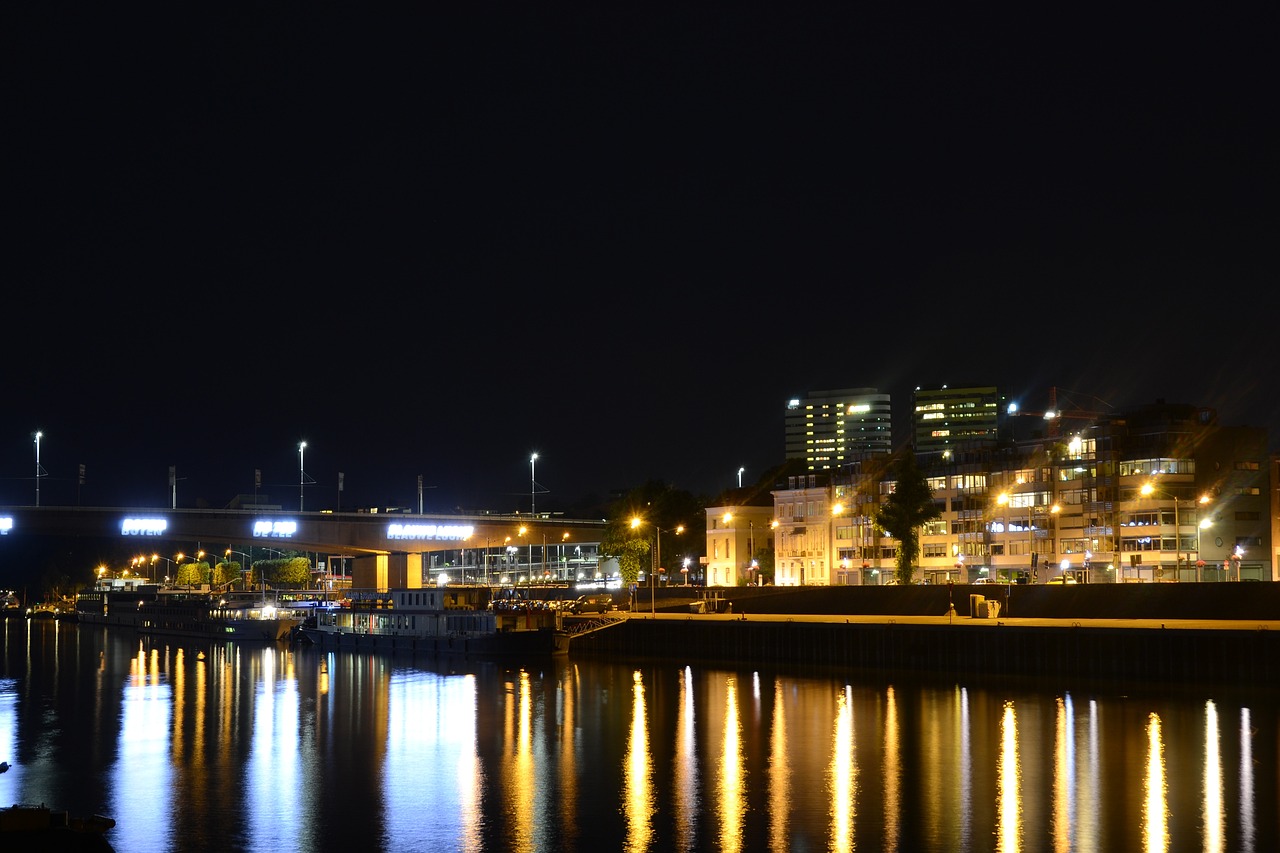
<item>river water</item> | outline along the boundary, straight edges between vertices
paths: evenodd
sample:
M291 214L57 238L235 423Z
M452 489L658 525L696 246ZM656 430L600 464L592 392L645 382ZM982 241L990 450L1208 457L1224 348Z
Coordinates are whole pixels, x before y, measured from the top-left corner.
M530 665L143 637L117 628L10 619L0 625L0 762L0 804L33 803L116 819L106 836L118 853L162 851L856 851L1274 851L1280 848L1280 691L1267 686L1069 685L1046 680L985 684L785 668L617 662L574 658Z

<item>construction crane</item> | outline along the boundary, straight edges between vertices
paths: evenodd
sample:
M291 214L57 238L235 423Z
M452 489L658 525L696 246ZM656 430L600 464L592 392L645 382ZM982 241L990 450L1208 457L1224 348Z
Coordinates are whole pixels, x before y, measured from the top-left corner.
M1008 414L1012 416L1022 415L1026 416L1041 417L1047 422L1046 435L1050 437L1057 437L1061 431L1061 424L1064 419L1089 421L1096 420L1106 415L1105 411L1076 409L1063 410L1058 408L1057 402L1059 390L1057 386L1051 386L1049 393L1049 406L1045 411L1037 412L1028 412L1020 409L1016 402L1009 404ZM1111 405L1101 398L1091 397L1111 409ZM1067 389L1066 394L1078 394L1073 392Z

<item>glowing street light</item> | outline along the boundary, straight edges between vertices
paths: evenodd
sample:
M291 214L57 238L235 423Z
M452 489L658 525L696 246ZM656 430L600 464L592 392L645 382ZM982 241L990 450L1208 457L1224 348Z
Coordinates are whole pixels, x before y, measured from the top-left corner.
M742 487L742 477L745 471L745 467L740 467L737 472L737 485L740 490Z
M35 451L36 474L35 489L35 506L40 507L40 479L43 475L43 470L40 463L40 441L42 437L42 432L38 431L34 433Z
M530 461L531 473L531 515L536 516L536 483L535 466L538 455L536 452L531 455Z
M225 556L228 562L231 555L234 554L244 557L246 561L242 570L242 587L244 584L244 579L243 577L246 569L252 572L252 559L250 555L230 548L227 548L225 552Z
M678 535L684 532L684 526L678 524L675 528L661 529L655 525L655 558L649 574L649 583L651 590L651 613L656 613L656 575L662 571L661 564L660 535L664 532L673 532ZM631 529L637 529L645 523L640 517L633 517L631 521Z
M299 511L302 512L304 503L303 494L306 479L304 461L304 453L307 445L304 440L298 444L300 471L300 486Z

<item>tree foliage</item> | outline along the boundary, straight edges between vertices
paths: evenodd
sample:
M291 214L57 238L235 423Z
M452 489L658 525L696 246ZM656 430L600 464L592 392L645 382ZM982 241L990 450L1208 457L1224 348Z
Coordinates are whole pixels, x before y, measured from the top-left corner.
M895 467L896 487L879 508L874 520L876 526L900 542L896 563L897 582L903 586L913 583L920 553L919 528L925 523L940 517L941 513L926 479L918 467L914 453L908 450L900 454Z
M706 524L705 511L706 499L672 487L663 481L650 481L625 495L610 506L600 545L601 556L613 557L618 561L620 575L625 586L638 582L641 572L647 572L653 566L657 536L661 536L660 552L664 566L681 566L686 556L696 561L704 549ZM676 573L668 572L668 580Z

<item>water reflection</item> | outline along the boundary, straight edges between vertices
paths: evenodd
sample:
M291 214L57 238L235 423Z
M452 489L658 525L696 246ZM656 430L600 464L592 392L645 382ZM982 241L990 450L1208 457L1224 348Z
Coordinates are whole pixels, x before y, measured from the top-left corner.
M837 851L848 851L853 849L853 834L854 804L857 793L854 741L853 707L850 687L846 686L844 690L837 698L835 719L831 750L831 765L828 771L831 802L831 837L827 849Z
M1167 787L1162 734L1159 714L1153 713L1148 715L1146 769L1142 823L1143 849L1149 853L1158 853L1169 849L1168 811L1167 804Z
M640 672L636 671L633 675L631 727L625 767L626 774L625 807L628 823L628 838L626 849L632 851L648 851L652 835L652 820L654 812L654 799L652 770L643 679Z
M675 825L677 849L686 851L695 849L697 816L700 810L697 740L695 726L695 691L692 683L693 671L689 666L679 670L677 716L676 716L673 784L675 799Z
M7 624L0 667L0 757L14 766L0 777L0 802L41 802L117 818L111 839L119 853L229 850L570 851L626 848L630 851L953 850L1277 850L1277 696L1272 689L1213 694L1044 688L851 679L847 675L571 660L535 666L409 658L298 648L159 642L92 629Z
M999 749L997 798L999 805L999 817L997 829L997 850L1003 853L1013 853L1021 849L1021 816L1020 783L1021 771L1018 759L1018 744L1017 721L1013 702L1007 700L1004 704L1000 722L1000 745Z

